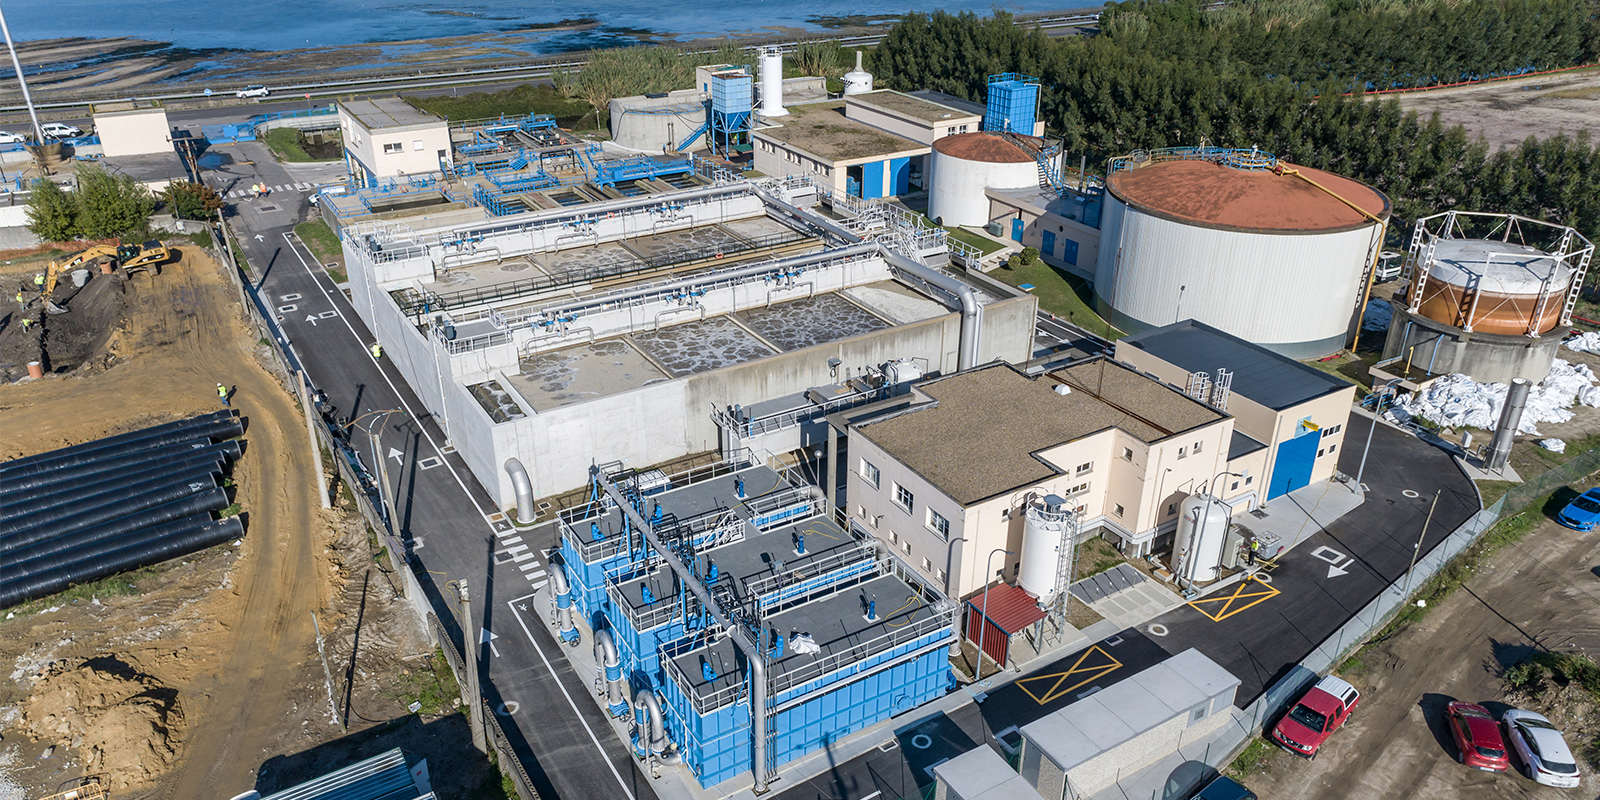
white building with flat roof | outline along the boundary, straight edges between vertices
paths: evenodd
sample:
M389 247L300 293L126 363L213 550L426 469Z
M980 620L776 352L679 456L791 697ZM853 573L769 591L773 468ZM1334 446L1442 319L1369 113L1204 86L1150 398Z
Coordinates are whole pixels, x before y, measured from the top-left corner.
M407 175L439 172L451 157L451 143L447 121L416 108L398 97L343 101L338 104L341 133L343 137L347 167L354 183L359 186L371 186L385 179Z

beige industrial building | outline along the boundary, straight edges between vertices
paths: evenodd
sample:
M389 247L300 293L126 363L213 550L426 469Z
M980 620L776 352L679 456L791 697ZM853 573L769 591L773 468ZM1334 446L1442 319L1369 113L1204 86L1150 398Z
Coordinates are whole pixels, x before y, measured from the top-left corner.
M439 172L451 159L452 147L448 125L445 120L418 109L398 97L346 101L338 103L340 126L349 173L358 185L370 186L384 180L406 175L420 175Z
M110 172L131 176L153 193L163 192L172 181L188 181L189 175L173 144L171 127L164 107L133 108L129 103L95 107L93 115L95 130L101 141L102 165Z
M1164 548L1178 527L1183 501L1192 495L1212 493L1237 514L1295 488L1332 477L1354 386L1203 325L1187 322L1126 340L1114 358L1096 357L1035 377L1002 363L920 382L899 406L848 423L848 513L957 598L977 592L997 576L985 574L984 558L997 548L1013 552L994 564L1001 579L1015 579L1022 570L1025 510L1042 497L1059 496L1075 514L1077 539L1100 535L1132 557Z

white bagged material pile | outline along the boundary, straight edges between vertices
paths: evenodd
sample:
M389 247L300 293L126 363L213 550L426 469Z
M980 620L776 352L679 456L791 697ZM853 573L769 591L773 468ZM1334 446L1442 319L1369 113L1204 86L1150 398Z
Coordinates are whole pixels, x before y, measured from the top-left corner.
M802 633L795 636L791 643L791 650L796 653L801 654L815 654L820 652L821 648L812 636L808 633Z
M1562 439L1548 438L1536 442L1540 447L1556 453L1563 453L1565 448L1565 443Z
M1500 383L1477 383L1466 375L1452 374L1435 381L1423 392L1403 397L1385 416L1401 424L1416 416L1439 425L1456 428L1467 427L1491 430L1498 421L1509 387ZM1595 386L1596 376L1586 365L1574 365L1560 359L1554 359L1549 376L1532 389L1518 427L1520 433L1538 435L1538 423L1562 423L1570 420L1573 415L1569 408L1581 399L1589 406L1600 400L1600 387Z
M1388 330L1393 314L1393 310L1389 301L1377 298L1372 298L1367 305L1362 324L1362 330L1369 332L1380 332ZM1596 347L1600 347L1599 342Z
M1600 332L1586 332L1565 341L1565 348L1577 352L1600 353Z

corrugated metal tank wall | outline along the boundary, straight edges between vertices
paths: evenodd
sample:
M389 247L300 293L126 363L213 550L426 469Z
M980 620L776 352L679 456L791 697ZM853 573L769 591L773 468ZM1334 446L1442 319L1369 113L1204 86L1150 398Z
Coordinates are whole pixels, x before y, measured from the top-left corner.
M1293 358L1317 357L1342 348L1360 294L1365 265L1376 234L1374 224L1339 233L1275 234L1230 231L1172 221L1134 209L1108 192L1094 289L1097 310L1115 325L1131 334L1190 317Z

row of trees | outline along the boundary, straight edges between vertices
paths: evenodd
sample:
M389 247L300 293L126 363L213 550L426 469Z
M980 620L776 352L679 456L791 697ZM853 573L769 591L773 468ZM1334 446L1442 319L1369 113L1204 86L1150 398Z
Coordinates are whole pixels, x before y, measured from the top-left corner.
M159 198L131 176L111 173L92 163L76 170L77 186L69 192L50 180L39 178L32 182L27 228L45 242L69 241L78 238L96 239L141 237L149 232L151 216ZM179 219L207 219L223 206L222 198L207 186L185 182L173 182L160 197L170 212Z
M901 89L930 88L981 101L987 75L1015 70L1042 78L1042 115L1053 135L1061 135L1067 150L1100 161L1132 150L1201 144L1261 148L1295 163L1326 169L1361 179L1390 195L1399 222L1454 207L1511 212L1572 224L1591 235L1600 235L1600 146L1586 134L1529 141L1496 153L1461 129L1403 112L1397 102L1344 95L1345 87L1374 81L1355 66L1305 66L1303 81L1268 72L1268 65L1293 56L1270 49L1252 52L1249 61L1234 57L1262 26L1260 15L1242 13L1214 18L1190 2L1192 0L1113 7L1107 27L1122 29L1109 35L1053 40L1037 30L1018 29L1004 13L991 18L939 13L904 17L870 58L879 84ZM1388 52L1400 59L1419 43L1405 34L1421 19L1434 19L1439 5L1382 8L1366 17L1386 19L1397 30L1387 38L1375 37L1361 60ZM1510 20L1547 13L1546 0L1462 0L1451 7L1468 19L1482 6L1497 8ZM1335 4L1303 4L1298 28L1312 30L1344 12ZM1594 38L1586 38L1580 48L1564 45L1564 59L1532 64L1543 69L1595 60ZM1270 35L1271 48L1311 47L1284 31ZM1454 51L1442 43L1436 58L1454 65L1471 47L1460 42ZM1189 31L1200 44L1181 44L1180 29ZM1573 22L1566 24L1592 31L1593 18Z

